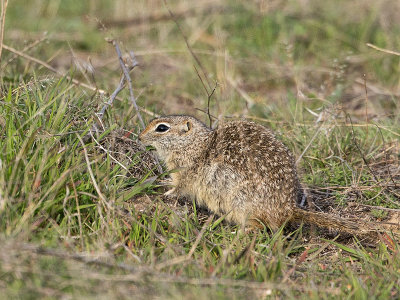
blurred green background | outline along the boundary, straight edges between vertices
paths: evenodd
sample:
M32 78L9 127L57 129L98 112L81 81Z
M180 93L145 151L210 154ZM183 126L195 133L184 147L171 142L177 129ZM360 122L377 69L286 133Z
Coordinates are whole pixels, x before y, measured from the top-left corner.
M161 196L163 189L154 169L143 162L143 149L137 145L135 135L141 129L126 88L103 118L105 133L96 137L88 135L99 111L120 81L121 71L114 46L108 42L112 38L119 43L127 63L132 50L140 65L131 72L134 91L146 122L156 114L192 114L207 122L208 95L201 81L217 89L210 100L210 112L216 119L247 118L271 127L299 159L298 167L301 180L310 190L315 210L372 222L399 222L400 142L400 56L378 51L365 44L370 43L378 47L400 52L400 0L327 1L323 0L181 1L139 0L13 0L8 2L1 62L0 135L0 299L150 299L267 299L271 298L316 299L399 299L400 271L399 243L388 235L372 244L365 240L339 237L334 233L302 227L289 231L245 233L217 218L206 224L207 214L192 203L169 201ZM172 11L182 32L171 18L168 8ZM71 77L84 85L72 84ZM125 141L121 136L134 137Z
M383 53L367 47L366 43L393 50L400 49L400 4L397 0L363 1L337 1L306 0L302 1L168 1L170 8L177 16L190 45L205 67L210 81L218 83L217 100L212 102L212 110L215 115L253 114L262 117L279 114L279 105L304 94L304 101L312 103L313 99L336 100L346 94L344 104L350 110L357 106L356 99L364 93L364 79L371 88L369 96L381 99L399 93L399 57ZM111 91L120 78L114 48L105 42L105 38L115 38L121 42L125 51L135 51L141 66L140 71L134 71L135 87L141 92L140 103L162 113L183 112L198 114L195 108L204 108L207 96L194 69L195 64L176 25L170 20L168 12L163 1L94 1L53 0L11 1L7 12L5 42L19 49L46 36L46 40L29 51L63 72L74 70L75 75L86 82L92 80L101 88ZM11 76L27 74L25 60L18 65L9 66L7 70ZM384 114L379 104L374 104L373 113ZM83 78L79 68L92 73ZM243 99L244 94L251 100L250 107ZM5 50L3 61L8 56ZM317 106L322 102L314 101Z

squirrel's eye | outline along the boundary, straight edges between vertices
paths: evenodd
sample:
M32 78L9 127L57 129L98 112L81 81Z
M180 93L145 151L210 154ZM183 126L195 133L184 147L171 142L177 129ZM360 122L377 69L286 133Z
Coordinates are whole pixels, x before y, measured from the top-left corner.
M164 124L160 124L156 127L155 131L158 132L165 132L169 130L170 128L170 127Z

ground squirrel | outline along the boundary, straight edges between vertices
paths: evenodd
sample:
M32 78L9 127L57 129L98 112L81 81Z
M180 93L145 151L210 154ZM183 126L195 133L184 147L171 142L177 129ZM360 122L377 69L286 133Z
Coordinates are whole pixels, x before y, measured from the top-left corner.
M185 196L195 200L199 204L220 215L226 215L226 220L251 227L268 226L274 231L288 221L302 221L355 234L362 233L357 223L305 210L297 206L298 200L304 197L303 191L298 178L294 158L291 152L270 130L263 126L246 120L239 120L222 123L215 129L211 129L194 117L183 115L172 115L152 120L138 138L143 144L153 146L157 152L159 158L165 162L167 167L171 172L173 189L166 193L181 196Z

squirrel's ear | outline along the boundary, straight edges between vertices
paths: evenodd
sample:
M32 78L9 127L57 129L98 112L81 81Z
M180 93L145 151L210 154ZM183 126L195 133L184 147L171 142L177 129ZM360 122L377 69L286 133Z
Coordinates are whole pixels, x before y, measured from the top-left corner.
M189 121L186 122L185 131L188 132L193 128L191 127L194 125L191 125L193 124Z

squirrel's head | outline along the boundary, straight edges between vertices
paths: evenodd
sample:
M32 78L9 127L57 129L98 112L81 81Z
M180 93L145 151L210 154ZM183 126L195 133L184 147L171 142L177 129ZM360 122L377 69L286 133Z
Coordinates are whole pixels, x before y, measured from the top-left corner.
M196 147L201 148L202 144L210 131L210 129L205 124L193 117L181 115L174 115L172 116L167 116L153 119L141 133L138 138L143 144L147 146L151 145L155 148L161 159L166 159L170 153L180 151L184 154L188 150Z

